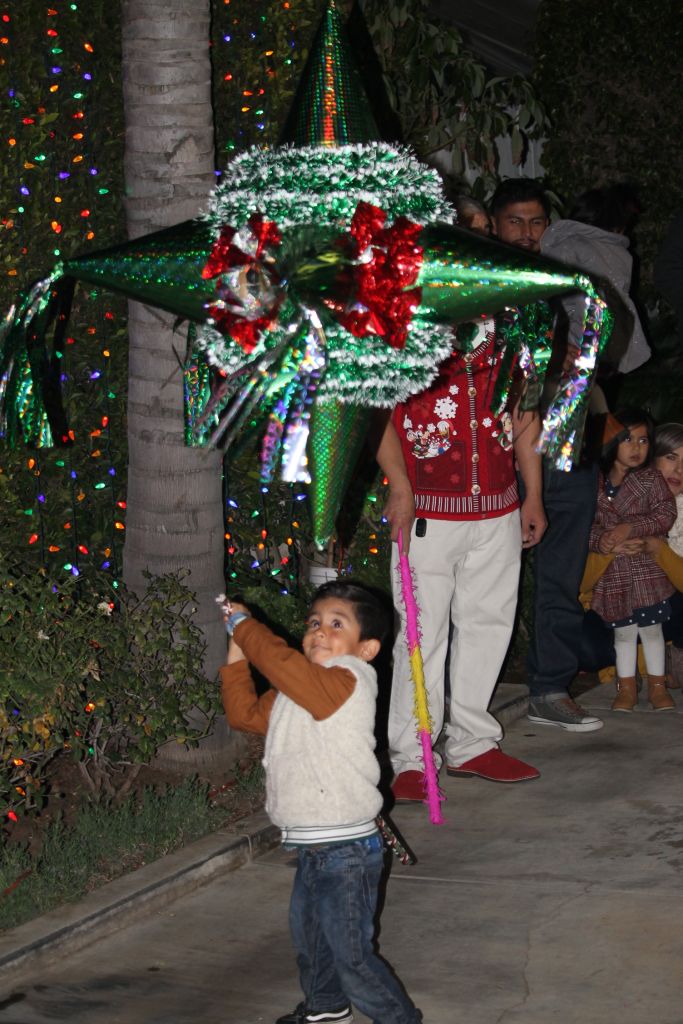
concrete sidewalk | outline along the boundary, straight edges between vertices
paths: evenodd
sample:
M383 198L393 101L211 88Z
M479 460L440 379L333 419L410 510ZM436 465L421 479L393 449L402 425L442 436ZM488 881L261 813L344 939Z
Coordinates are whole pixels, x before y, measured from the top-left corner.
M423 1012L426 1024L646 1024L682 1024L683 814L680 797L683 762L683 697L678 713L608 714L612 687L584 694L583 704L604 713L605 729L579 736L519 720L509 727L504 749L539 766L543 778L531 783L502 787L476 779L441 779L447 798L444 827L431 826L422 805L397 806L392 817L419 857L416 867L392 863L379 944ZM103 929L84 925L85 947L74 949L80 934L72 929L59 951L36 947L12 967L11 946L16 950L22 928L3 938L0 949L0 1024L47 1024L48 1020L95 1024L269 1024L300 999L287 928L287 906L294 859L277 847L232 872L208 854L208 843L222 843L223 850L239 842L247 859L249 840L223 834L188 849L149 868L178 879L198 869L215 877L172 901L131 900L135 921L96 942ZM249 831L265 849L275 839L262 818ZM186 889L197 884L185 876Z

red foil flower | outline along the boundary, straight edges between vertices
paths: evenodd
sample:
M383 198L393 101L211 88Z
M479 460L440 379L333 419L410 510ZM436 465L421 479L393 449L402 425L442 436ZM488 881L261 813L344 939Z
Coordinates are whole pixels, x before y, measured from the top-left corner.
M357 338L373 334L383 337L393 348L404 348L412 317L421 300L421 288L406 290L417 278L422 261L423 251L417 240L422 228L404 217L398 217L391 227L385 228L387 215L382 209L366 202L360 202L353 217L350 230L354 245L356 260L351 272L352 302L343 309L337 308L338 321Z
M277 294L278 278L272 266L273 259L269 251L280 244L281 236L276 224L265 219L262 214L253 214L244 227L238 230L228 225L224 226L201 273L204 279L219 278L216 287L218 298L208 309L218 330L232 338L249 354L254 349L262 332L268 329L276 317L281 299Z

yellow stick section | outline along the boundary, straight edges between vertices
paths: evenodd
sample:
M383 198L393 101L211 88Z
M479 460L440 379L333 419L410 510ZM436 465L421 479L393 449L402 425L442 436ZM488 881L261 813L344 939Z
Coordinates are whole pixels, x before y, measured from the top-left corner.
M415 691L415 712L418 725L420 731L424 731L431 732L431 720L428 708L428 701L425 683L423 663L420 647L416 647L410 654L410 659L411 671L414 683Z

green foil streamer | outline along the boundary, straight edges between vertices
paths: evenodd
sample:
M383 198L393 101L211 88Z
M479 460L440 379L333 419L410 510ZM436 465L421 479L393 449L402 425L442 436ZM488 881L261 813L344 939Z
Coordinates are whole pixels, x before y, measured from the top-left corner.
M586 310L579 355L570 372L563 374L556 394L550 404L544 418L540 447L556 468L567 471L571 469L580 452L585 424L585 415L594 377L594 372L598 357L604 350L609 339L613 324L613 315L600 295L591 286L587 289Z
M538 408L552 349L554 317L549 305L543 301L512 310L497 318L497 333L505 347L491 404L492 410L498 415L506 405L509 395L514 364L521 370L526 382L521 398L521 409L526 410Z
M65 331L73 290L73 282L60 276L61 267L59 264L54 273L47 278L36 283L20 295L17 304L10 310L0 331L0 427L6 440L12 445L20 441L37 446L68 443L68 430L61 403L60 371L54 345L51 352L47 342L48 329L57 321L55 338L60 344Z

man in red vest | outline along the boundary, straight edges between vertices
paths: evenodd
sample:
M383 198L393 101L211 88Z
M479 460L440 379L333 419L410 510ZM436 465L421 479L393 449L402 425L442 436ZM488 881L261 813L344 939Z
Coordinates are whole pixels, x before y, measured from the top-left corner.
M445 755L448 775L477 776L496 782L517 782L537 778L540 772L499 749L503 729L487 709L509 645L516 609L522 549L536 545L547 526L541 496L541 460L535 449L540 427L537 412L521 412L514 406L499 419L489 410L501 354L494 319L485 319L457 328L453 351L429 389L396 407L377 451L380 465L389 479L390 497L385 511L395 540L400 529L410 544L410 559L415 574L422 636L422 652L435 742L445 722ZM421 752L413 712L413 690L403 621L394 650L394 674L388 726L390 751L395 777L392 789L398 801L422 801L425 793ZM445 707L445 667L451 629L449 666L450 696ZM523 478L526 499L520 505L514 462ZM403 612L396 572L392 572L396 609Z

